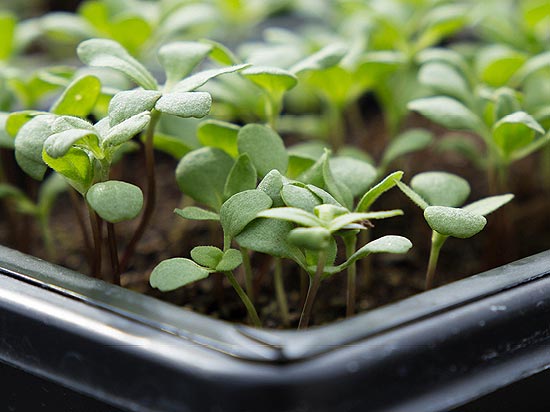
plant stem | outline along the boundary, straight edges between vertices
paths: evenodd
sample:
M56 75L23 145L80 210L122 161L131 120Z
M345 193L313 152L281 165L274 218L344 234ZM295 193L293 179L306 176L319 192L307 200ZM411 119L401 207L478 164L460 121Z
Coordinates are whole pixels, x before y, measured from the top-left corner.
M351 317L355 313L356 301L356 262L353 262L347 269L347 289L346 312L346 317ZM346 259L350 258L355 251L357 242L357 239L355 235L343 236L346 252Z
M151 113L151 119L145 135L145 146L144 150L145 158L145 166L147 178L146 189L145 202L144 208L140 222L126 248L120 264L120 272L125 270L136 249L137 244L143 235L147 226L151 219L156 203L156 184L155 169L154 144L154 132L161 114L160 112L153 110Z
M245 247L240 247L240 251L242 256L244 270L245 278L245 285L246 291L252 302L254 302L254 291L252 275L252 270L249 253L248 254L248 249L244 248Z
M88 262L90 267L92 266L93 256L92 252L93 247L86 226L84 219L81 213L79 199L78 194L73 188L69 189L70 199L74 213L77 219L77 221L83 240L86 251Z
M88 209L90 222L91 225L94 243L94 257L92 261L91 272L92 277L101 278L102 256L102 245L101 226L97 215L95 211L88 205Z
M274 265L274 284L277 302L279 307L282 322L283 326L287 326L290 324L290 320L288 306L288 302L285 290L284 285L282 274L282 258L275 258Z
M431 247L428 266L427 268L425 280L425 290L433 289L435 277L435 272L441 248L448 237L449 236L442 235L435 231L432 231L432 236Z
M261 322L254 306L250 299L246 293L242 288L235 278L231 271L226 271L224 273L239 296L246 308L249 316L254 326L261 327Z
M112 268L113 274L113 283L120 286L121 284L121 280L120 276L121 274L119 262L118 257L118 252L116 238L116 234L114 224L110 222L107 222L107 228L109 249Z
M322 275L323 275L327 257L327 252L323 250L319 252L317 266L315 274L312 280L310 277L310 283L304 306L301 315L298 327L298 329L307 329L311 315L313 304L322 280Z

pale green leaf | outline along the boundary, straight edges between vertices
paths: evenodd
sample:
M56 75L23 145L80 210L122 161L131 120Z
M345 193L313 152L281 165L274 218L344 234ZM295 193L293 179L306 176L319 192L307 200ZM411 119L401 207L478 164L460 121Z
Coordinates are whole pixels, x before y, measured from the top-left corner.
M411 200L418 206L422 209L425 210L429 205L422 197L407 185L404 183L400 181L395 180L395 183L402 192Z
M53 134L46 139L44 143L44 149L48 155L53 158L57 158L61 157L67 153L72 146L83 140L87 137L94 137L97 142L97 134L87 129L72 129Z
M273 67L253 66L242 71L242 75L252 81L270 94L278 94L291 89L296 86L297 82L296 76L290 72L279 68Z
M255 189L238 193L234 195L225 202L223 204L220 209L220 222L223 228L225 235L233 238L237 235L253 220L257 217L259 213L271 207L272 201L270 197L262 191Z
M278 170L272 170L261 180L256 189L263 191L272 199L274 207L278 207L283 206L283 201L281 197L281 192L285 179Z
M424 216L430 227L439 234L446 236L450 236L458 238L468 238L473 236L482 230L485 226L487 221L482 215L475 214L463 209L443 206L429 206L424 211Z
M322 70L337 65L342 59L348 51L348 47L343 44L338 43L329 45L320 50L297 63L289 69L290 72L296 75L304 72L316 70Z
M128 141L147 127L151 119L150 112L145 112L133 116L113 126L104 137L102 142L103 146L117 146Z
M421 67L418 74L418 78L420 83L432 89L435 93L445 95L456 98L464 102L468 102L471 95L471 90L465 78L453 67L445 63L439 62L430 62Z
M257 172L248 155L245 153L238 157L227 178L224 189L224 194L226 198L229 198L235 194L247 190L255 189L257 181Z
M466 201L470 193L470 186L466 180L456 175L445 172L425 172L414 176L410 183L411 188L430 204L428 205L437 206L459 207Z
M545 132L541 125L530 115L522 111L519 111L506 116L499 120L493 127L493 139L506 158L514 152L525 147L533 142L537 133L544 134Z
M223 150L233 157L237 158L238 154L237 139L240 127L231 123L221 121L212 119L208 119L200 123L197 129L197 137L200 143L206 146L215 147Z
M241 252L235 249L227 249L223 254L221 259L215 268L216 271L220 272L224 272L231 271L235 269L242 264L242 256Z
M157 101L162 95L160 91L152 90L135 89L122 91L114 95L109 104L108 112L109 114L109 122L111 127L131 117L144 112L153 110Z
M332 233L333 232L340 230L353 223L361 222L366 220L383 219L403 215L403 211L399 210L389 210L387 211L374 212L356 213L347 213L342 215L335 218L330 222L329 229Z
M288 236L288 242L297 247L303 249L318 251L319 250L324 250L328 248L332 236L330 231L321 227L301 227L291 230Z
M164 45L159 49L158 54L159 60L165 70L167 79L167 84L171 85L189 75L196 66L209 54L213 47L208 44L196 42L180 41Z
M158 87L156 81L149 71L126 51L120 44L115 41L106 39L91 39L80 43L77 49L77 53L82 62L93 67L107 67L118 71L124 74L139 85L145 89L156 90Z
M354 158L342 156L338 156L329 159L330 169L334 177L335 181L346 186L354 198L363 194L372 186L377 175L376 169L369 163Z
M306 211L298 208L288 207L281 207L277 208L274 208L262 211L256 216L267 218L284 220L292 222L302 226L311 227L321 227L322 223L320 219L313 214Z
M209 277L209 271L191 261L191 260L183 258L171 258L163 261L154 268L151 274L149 282L151 286L164 292L174 290L193 282Z
M62 94L50 108L50 112L59 115L69 115L81 117L85 117L92 112L101 92L101 85L100 81L96 76L90 75L84 75L73 80L67 87Z
M56 159L51 157L44 151L43 154L43 161L50 167L58 173L65 177L71 186L75 188L80 193L84 195L93 183L94 171L94 165L88 154L83 150L76 148L70 148L68 152L62 157Z
M398 171L389 175L376 185L367 192L364 195L359 202L355 210L357 212L367 212L372 204L384 193L392 188L402 179L403 173L402 171Z
M195 90L207 83L210 80L221 75L232 73L242 70L250 65L246 64L238 65L202 71L186 78L179 82L173 87L172 91L177 92L190 92Z
M157 110L164 113L181 117L196 117L198 118L206 116L210 110L212 102L212 98L210 94L205 92L174 92L172 93L164 93L156 103L154 108Z
M267 126L256 124L248 124L239 130L237 141L239 152L248 154L260 177L262 177L272 170L275 169L284 174L288 166L288 156L282 139L274 130Z
M412 244L409 239L401 236L391 235L387 235L372 241L363 246L350 256L346 262L339 267L340 270L344 269L352 263L373 253L391 253L398 254L407 253L412 246Z
M45 141L51 134L51 128L56 116L52 115L41 115L31 119L20 128L15 139L15 153L16 161L23 171L36 180L42 180L47 168L42 158L43 146Z
M315 207L321 204L321 200L308 189L294 184L287 184L282 187L280 194L286 206L291 207L302 209L308 212L313 213Z
M221 260L224 254L222 250L216 247L212 246L197 246L192 249L190 253L191 257L196 263L200 265L211 269L215 269L218 264Z
M180 216L186 219L193 220L208 220L219 221L220 218L218 214L198 207L190 206L182 209L175 209L174 212Z
M472 203L465 206L462 209L468 212L479 215L486 216L496 210L503 206L509 202L514 198L514 194L505 194L485 198Z
M135 218L140 212L143 206L143 194L140 188L132 184L120 181L111 180L94 184L86 194L86 199L88 203L98 214L103 219L112 223L117 223Z

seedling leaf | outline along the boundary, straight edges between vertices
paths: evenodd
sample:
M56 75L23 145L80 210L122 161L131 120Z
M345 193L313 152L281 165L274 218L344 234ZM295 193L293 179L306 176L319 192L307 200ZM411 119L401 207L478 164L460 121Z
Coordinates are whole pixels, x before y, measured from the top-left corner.
M456 175L444 172L425 172L417 175L411 180L410 185L412 189L432 206L440 206L457 207L463 205L470 193L470 186L466 180Z
M193 220L208 220L219 221L220 218L218 214L204 209L192 206L181 209L175 209L173 212L186 219Z
M86 195L86 200L102 219L112 223L117 223L135 218L140 212L143 206L143 194L140 188L134 185L124 182L112 180L110 181L97 183L90 188Z
M527 146L534 140L537 133L544 134L545 132L541 125L531 116L523 111L521 111L505 116L496 123L493 128L493 139L504 155L508 159L512 153Z
M48 155L53 158L57 158L61 157L67 153L71 147L81 140L87 137L92 137L95 141L96 148L98 144L98 137L94 132L87 129L72 129L53 134L49 137L48 137L44 143L44 149Z
M237 235L253 220L257 217L259 213L271 207L272 201L270 197L262 191L255 189L238 193L234 195L225 202L220 209L220 222L223 228L225 236L233 238Z
M75 79L67 87L63 93L51 107L49 112L59 115L69 115L81 117L85 117L92 111L101 92L101 85L100 81L96 76L90 75L85 75Z
M393 235L387 235L372 241L362 247L349 257L347 261L342 264L338 269L343 270L354 262L367 256L373 253L390 253L399 254L406 253L412 246L411 241L405 237Z
M278 207L283 206L284 203L281 196L281 192L285 179L278 170L271 170L260 182L256 188L264 192L272 199L274 207Z
M403 173L402 171L398 171L389 175L363 195L357 206L355 210L357 212L367 212L372 204L384 193L392 188L402 179Z
M273 67L253 66L242 71L242 75L246 77L266 91L270 94L277 95L293 88L297 83L297 79L295 75L288 71L279 68Z
M241 252L235 249L226 250L221 259L215 268L216 271L221 272L231 271L235 269L242 264L242 257Z
M207 83L210 80L221 75L226 74L233 73L244 69L245 68L251 66L248 64L242 64L240 65L230 66L217 69L212 69L203 71L191 76L184 79L175 85L172 91L177 92L190 92L195 90Z
M206 146L215 147L223 150L233 157L237 158L238 154L237 139L240 127L231 123L211 119L201 122L197 129L197 137L200 143Z
M310 227L306 228L300 227L291 230L288 236L288 242L299 248L316 251L327 249L330 243L330 239L332 238L330 230L320 227Z
M193 262L189 259L181 258L171 258L163 261L154 268L151 274L149 282L151 286L164 292L174 290L193 282L209 277L209 271Z
M514 198L514 194L503 194L505 195L500 195L488 197L477 201L463 207L462 209L471 213L479 215L486 216L504 205L509 202Z
M383 168L387 167L392 162L401 156L425 149L430 145L433 140L433 136L431 132L423 129L411 129L392 139L384 153L384 155L381 163Z
M124 74L145 89L154 90L158 88L157 82L147 69L127 52L120 44L115 41L106 39L91 39L80 43L77 49L77 53L82 62L94 67L105 67L114 69Z
M105 146L117 146L131 139L147 127L151 119L150 112L145 112L133 116L119 123L112 127L104 138L102 144Z
M154 108L157 101L162 95L160 91L152 90L135 89L133 90L121 91L114 95L109 104L108 110L110 126L112 127L135 115L145 112L150 112Z
M404 183L400 181L395 180L395 183L402 192L418 206L422 209L425 210L429 205L422 197L407 185Z
M273 130L270 127L258 124L249 124L239 129L237 141L239 152L248 154L258 173L262 177L272 170L275 169L284 174L288 166L288 156L283 141L279 135Z
M294 184L287 184L283 186L280 194L286 206L291 207L302 209L308 212L313 213L315 207L321 204L321 200L308 189Z
M215 269L218 264L221 260L224 254L222 250L216 247L212 246L198 246L193 248L190 253L192 258L196 263L200 265L211 269Z
M289 232L293 229L294 225L290 222L272 219L256 219L248 225L237 235L236 240L240 246L248 249L278 257L296 259L303 264L305 259L299 249L289 243L287 239Z
M22 170L36 180L42 180L47 168L42 158L43 146L45 141L51 134L51 128L56 116L48 115L41 115L31 119L21 127L15 139L15 154L16 160Z
M377 175L376 169L370 164L364 161L349 157L340 156L329 159L330 170L334 178L335 182L339 182L346 187L353 197L356 197L362 195L372 186Z
M43 155L43 161L54 170L65 177L71 185L81 194L85 194L92 184L94 175L94 167L89 155L84 151L78 148L70 148L66 154L59 158L50 157L44 150Z
M159 60L165 70L167 79L167 84L171 85L189 75L192 71L212 50L212 46L208 44L196 42L179 41L167 44L160 48L158 54Z
M247 153L244 153L238 157L227 178L224 189L225 198L229 198L235 194L244 191L254 189L256 188L257 176L256 170Z
M180 161L176 169L176 179L181 191L195 200L208 206L215 210L219 210L223 202L225 182L235 161L226 153L219 149L206 147L192 151L185 155Z
M292 207L281 207L279 208L275 208L269 209L259 213L257 216L267 218L284 220L292 222L302 226L313 227L322 226L321 220L313 214L301 209Z
M468 238L473 236L482 230L485 226L487 221L483 216L473 213L463 209L443 206L429 206L424 211L424 216L431 229L444 236L450 236L458 238Z
M156 102L155 107L158 111L169 114L181 117L196 117L198 118L206 116L210 110L212 102L212 98L210 94L205 92L175 92L173 93L166 93Z
M388 211L373 212L359 213L347 213L337 217L330 222L329 231L334 232L343 228L348 225L353 223L371 219L383 219L401 215L404 213L400 210L392 210Z

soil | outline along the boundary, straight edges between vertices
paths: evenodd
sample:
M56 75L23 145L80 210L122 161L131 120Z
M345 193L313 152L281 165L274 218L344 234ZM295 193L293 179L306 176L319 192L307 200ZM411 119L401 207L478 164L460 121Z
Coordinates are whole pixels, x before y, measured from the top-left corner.
M163 259L177 256L188 257L192 247L205 244L220 245L222 237L219 231L209 231L208 225L183 220L171 212L186 201L177 188L173 172L178 161L160 153L157 158L158 205L152 222L138 246L136 256L120 281L125 287L160 298L195 311L231 321L246 322L246 313L240 300L221 274L216 274L203 281L170 293L162 293L148 286L148 276L153 267ZM542 189L541 182L532 180L538 173L540 158L533 156L513 166L511 188L516 197L513 203L490 216L487 229L469 240L449 239L442 251L439 264L437 284L441 285L550 248L550 191ZM420 211L396 189L384 195L377 204L377 209L403 208L406 216L390 219L372 229L372 239L387 234L399 234L412 239L414 246L407 255L378 255L359 263L357 312L361 312L394 302L422 291L431 235ZM83 240L68 195L63 195L56 204L52 218L57 254L53 260L59 264L85 273L89 272ZM472 201L487 195L487 183L483 174L467 161L455 155L428 150L407 157L403 162L394 164L392 169L406 171L406 182L416 173L429 170L444 170L464 176L472 185ZM3 204L0 220L0 243L43 258L48 258L30 218L14 220L12 209ZM281 328L278 308L274 297L271 272L273 262L268 256L254 254L251 258L256 269L254 300L265 328ZM345 311L345 278L343 274L325 281L321 286L314 310L313 323L319 325L343 318ZM290 262L285 262L283 271L293 326L297 324L307 281ZM351 138L377 158L385 144L384 122L380 116L365 116L364 132L357 133ZM143 177L134 173L141 169L141 154L137 153L129 156L113 170L112 178L136 183L143 187ZM28 187L30 193L36 192L36 184L18 173L10 153L3 152L3 163L12 169L11 175ZM123 250L137 222L117 224L119 249ZM429 127L441 136L442 130L413 115L405 125ZM109 269L105 266L105 279L109 280ZM104 261L109 256L105 250Z

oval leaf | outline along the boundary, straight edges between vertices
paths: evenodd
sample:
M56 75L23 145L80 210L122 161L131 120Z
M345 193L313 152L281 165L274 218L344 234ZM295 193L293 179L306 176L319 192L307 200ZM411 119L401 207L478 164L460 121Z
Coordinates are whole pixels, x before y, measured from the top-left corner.
M211 107L212 101L211 94L204 92L175 92L173 93L166 93L156 102L155 107L157 110L164 113L181 117L194 117L198 118L206 116L209 112Z
M416 175L410 182L411 188L430 204L428 205L437 206L459 207L466 201L470 193L470 185L466 180L456 175L445 172L427 172Z
M186 219L193 220L208 220L219 221L219 214L200 208L192 206L181 209L175 209L173 212Z
M216 267L215 270L219 272L224 272L231 271L235 269L242 264L242 256L241 252L235 249L229 249L225 251L225 252Z
M424 210L424 216L430 227L435 231L442 235L460 238L468 238L473 236L482 230L485 226L487 221L482 215L475 214L463 209L441 206L430 206Z
M269 127L258 124L248 124L239 130L237 143L239 152L248 154L258 173L262 177L272 170L275 169L284 174L288 166L288 156L282 139L276 132Z
M258 216L258 213L267 209L272 206L272 200L267 194L259 190L255 189L238 193L234 195L225 202L220 209L220 221L226 236L233 238L237 235L253 220Z
M193 282L209 277L209 273L210 272L188 259L182 258L171 258L163 261L154 268L151 274L149 282L151 286L164 292L174 290Z
M230 171L225 184L224 191L225 198L229 198L235 194L244 191L254 189L256 188L257 176L257 172L248 155L245 153L240 155Z
M209 54L213 47L212 45L196 42L179 41L164 45L159 49L158 54L159 60L165 70L167 79L167 84L172 84L189 75L194 68Z
M191 250L191 256L194 261L200 265L208 268L215 269L218 264L221 260L224 254L222 250L216 247L212 246L197 246Z
M231 123L210 119L200 123L197 129L197 137L200 143L205 146L214 147L224 150L231 156L236 158L238 155L237 138L240 127Z
M115 94L111 100L108 109L110 126L112 127L134 116L144 112L150 112L155 106L155 104L162 95L161 92L154 90L135 89L135 90L122 91Z
M96 211L101 218L111 223L115 223L135 218L141 211L143 204L143 195L141 189L134 185L124 182L111 180L113 181L101 182L93 185L86 194L86 198L91 207Z
M92 111L101 92L101 85L100 81L96 76L90 75L85 75L73 80L67 87L63 93L51 107L50 112L59 115L69 115L81 117L86 117Z

